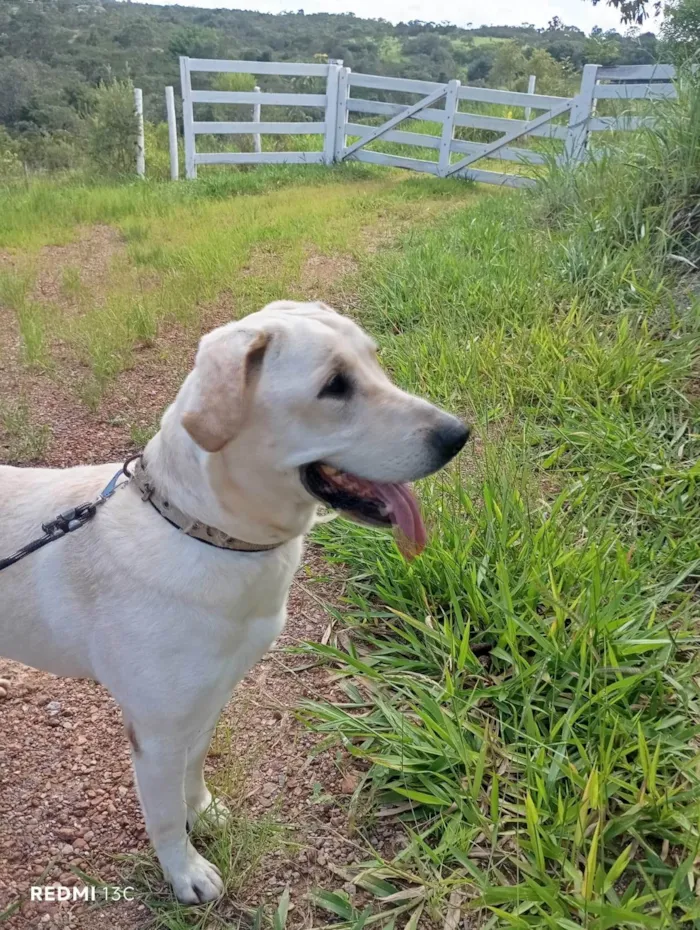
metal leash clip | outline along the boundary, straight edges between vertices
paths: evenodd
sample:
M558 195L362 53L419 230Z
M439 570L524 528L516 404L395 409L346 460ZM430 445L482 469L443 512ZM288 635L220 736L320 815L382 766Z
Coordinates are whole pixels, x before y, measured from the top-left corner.
M59 531L64 534L71 532L83 525L95 515L98 506L92 502L87 502L60 514L53 520L41 525L43 530L47 535L52 535Z

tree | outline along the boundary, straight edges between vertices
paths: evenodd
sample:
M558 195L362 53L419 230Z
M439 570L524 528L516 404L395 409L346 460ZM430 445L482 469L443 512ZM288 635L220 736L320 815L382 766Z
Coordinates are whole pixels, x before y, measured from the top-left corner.
M603 33L601 30L592 32L591 36L585 41L584 52L587 61L607 66L615 65L619 60L621 56L621 51L618 33L614 32Z
M521 46L515 41L511 40L500 43L494 59L490 75L490 82L495 86L511 90L521 77L528 72L528 61Z
M0 60L0 86L3 92L0 96L0 123L12 124L22 117L40 86L40 77L37 68L33 62L10 58Z
M662 37L672 56L678 58L695 57L700 51L700 0L676 0L666 5L664 23L662 29Z
M572 89L574 72L566 63L562 63L556 60L545 49L535 49L528 63L528 73L536 76L536 88L538 93L568 96Z
M135 160L135 141L137 129L137 121L134 105L134 87L130 81L115 81L110 84L103 84L95 90L93 113L89 122L88 145L89 154L94 165L102 174L126 174L134 172Z
M629 24L636 24L641 25L651 14L658 15L661 11L662 4L661 0L605 0L608 6L612 6L619 10L623 22ZM594 6L598 5L603 0L592 0Z

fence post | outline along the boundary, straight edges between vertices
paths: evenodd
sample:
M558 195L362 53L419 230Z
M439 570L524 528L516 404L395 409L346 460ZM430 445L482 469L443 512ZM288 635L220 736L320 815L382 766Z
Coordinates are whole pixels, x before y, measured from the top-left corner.
M349 79L351 69L347 67L341 67L339 72L338 79L337 101L334 140L334 160L342 163L344 156L347 115L347 103L350 88Z
M600 66L596 64L588 64L584 66L582 79L579 92L575 98L571 111L565 147L564 161L569 162L583 160L586 151L588 135L588 127L595 101L595 92L598 70Z
M260 133L253 133L253 143L254 151L257 155L262 152L261 136ZM258 123L261 121L261 104L258 103L253 104L252 116L253 122ZM254 88L254 92L261 93L261 88L257 84Z
M142 180L145 176L145 140L144 129L143 106L143 93L141 88L134 88L134 105L136 117L136 134L135 143L136 165L136 173Z
M183 131L185 155L185 172L187 180L192 180L197 178L195 138L193 128L193 108L191 94L191 80L189 58L181 55L180 60L181 85L183 116Z
M334 162L336 145L335 141L337 118L339 79L342 69L342 60L335 60L329 59L326 92L325 129L324 136L324 153L323 160L325 165L330 165Z
M534 94L536 87L536 75L530 75L529 77L527 94ZM529 106L525 108L525 121L530 121L531 118L532 108Z
M444 107L445 117L442 128L438 162L438 169L437 173L439 177L444 177L449 169L455 117L459 102L459 89L462 83L458 80L452 80L448 83Z
M168 127L169 141L170 171L171 180L176 181L179 179L179 157L178 148L177 125L174 94L174 90L172 86L166 86L165 91L166 107Z

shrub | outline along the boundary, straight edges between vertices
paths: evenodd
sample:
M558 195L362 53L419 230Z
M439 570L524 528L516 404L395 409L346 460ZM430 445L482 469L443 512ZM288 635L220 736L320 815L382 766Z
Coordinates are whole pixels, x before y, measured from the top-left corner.
M135 141L137 129L137 120L134 107L134 88L131 81L115 81L109 84L101 84L95 92L92 114L89 118L88 141L88 150L90 159L94 167L102 174L129 174L135 171Z
M22 164L19 154L19 145L0 124L0 181L12 179L20 176L22 172Z

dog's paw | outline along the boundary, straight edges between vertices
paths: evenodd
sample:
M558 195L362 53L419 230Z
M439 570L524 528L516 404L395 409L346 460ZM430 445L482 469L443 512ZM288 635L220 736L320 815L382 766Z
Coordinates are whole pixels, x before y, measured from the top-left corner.
M195 804L188 805L187 826L190 830L200 822L209 827L222 828L230 821L231 813L227 806L220 799L214 798L208 790L206 796Z
M10 688L10 682L7 678L0 677L0 699L4 699L7 695Z
M219 870L211 863L190 846L188 853L186 867L180 872L171 872L168 877L177 898L182 904L201 904L218 898L223 892L223 882Z

